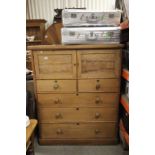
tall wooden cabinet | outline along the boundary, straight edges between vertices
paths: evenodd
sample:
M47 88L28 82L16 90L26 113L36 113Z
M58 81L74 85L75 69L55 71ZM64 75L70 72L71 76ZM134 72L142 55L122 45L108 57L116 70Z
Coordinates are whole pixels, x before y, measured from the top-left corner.
M35 88L35 92L37 100L37 106L39 125L39 140L40 144L113 144L117 142L118 120L118 107L120 91L121 56L121 50L123 46L120 44L114 44L112 45L50 45L30 46L29 49L32 53L32 58L34 74Z
M42 19L32 19L30 20L26 20L26 35L29 36L34 36L34 40L31 41L27 40L26 41L26 46L35 45L41 45L43 42L45 31L45 26L46 20Z

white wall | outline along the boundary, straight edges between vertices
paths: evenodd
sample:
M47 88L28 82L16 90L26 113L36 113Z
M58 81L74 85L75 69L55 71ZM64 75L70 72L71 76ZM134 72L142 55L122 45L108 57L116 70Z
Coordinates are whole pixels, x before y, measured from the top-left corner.
M27 0L27 7L26 18L29 19L43 19L47 20L47 22L46 26L49 26L51 23L52 25L54 14L55 16L54 9L58 8L73 7L86 7L87 9L94 10L110 10L115 8L115 0Z

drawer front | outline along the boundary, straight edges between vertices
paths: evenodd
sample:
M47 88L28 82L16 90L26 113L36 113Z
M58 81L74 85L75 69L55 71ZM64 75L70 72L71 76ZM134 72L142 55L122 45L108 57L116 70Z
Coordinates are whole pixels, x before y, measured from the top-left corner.
M121 50L78 50L78 60L79 64L78 69L78 78L114 78L118 78L120 77L121 65Z
M60 50L54 51L55 50L51 51L34 51L34 58L35 68L36 78L39 79L71 79L76 78L76 51L74 50Z
M90 80L79 80L79 92L119 92L120 88L120 80L118 79L92 79Z
M67 92L65 93L70 92L76 92L76 80L36 80L37 93L38 92Z
M74 94L37 94L38 98L38 102L39 106L44 107L80 107L116 107L118 106L119 98L119 94L117 93L79 93L78 95Z
M81 122L90 121L90 122L94 121L117 121L117 117L118 111L116 108L82 108L79 107L75 108L38 108L38 116L41 124L42 123L46 123L69 122L73 122L77 121Z
M65 138L74 138L78 139L83 138L93 139L104 138L112 138L116 137L116 123L73 123L69 124L40 124L40 138L56 138L60 139Z

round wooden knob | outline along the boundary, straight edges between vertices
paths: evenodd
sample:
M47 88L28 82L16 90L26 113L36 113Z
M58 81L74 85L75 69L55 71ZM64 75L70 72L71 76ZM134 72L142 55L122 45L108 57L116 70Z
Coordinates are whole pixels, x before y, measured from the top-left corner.
M79 110L78 106L76 109L77 110Z
M48 35L45 35L45 38L48 38Z
M95 118L99 118L100 117L100 113L96 113L95 116Z
M96 128L95 133L98 134L99 132L98 128L97 130Z
M56 118L60 118L61 116L61 114L60 113L56 113L55 116Z
M100 87L101 87L99 83L97 84L96 85L96 90L100 89Z
M58 89L59 87L59 86L56 82L53 87L54 89Z
M59 99L57 99L53 102L56 104L58 104L60 102Z
M63 133L62 129L58 128L60 129L57 129L57 134L62 134Z
M98 97L97 96L95 102L96 104L100 103L100 98Z

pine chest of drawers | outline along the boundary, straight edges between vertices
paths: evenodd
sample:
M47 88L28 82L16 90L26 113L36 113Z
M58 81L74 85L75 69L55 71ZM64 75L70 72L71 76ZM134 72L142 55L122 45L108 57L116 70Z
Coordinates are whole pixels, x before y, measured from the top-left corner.
M111 45L46 45L32 46L28 47L32 54L32 65L34 73L35 93L37 101L37 107L39 126L39 140L40 144L113 144L117 142L118 111L119 96L120 90L120 82L121 60L121 52L123 45L119 44L113 44Z

